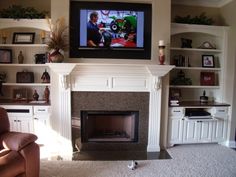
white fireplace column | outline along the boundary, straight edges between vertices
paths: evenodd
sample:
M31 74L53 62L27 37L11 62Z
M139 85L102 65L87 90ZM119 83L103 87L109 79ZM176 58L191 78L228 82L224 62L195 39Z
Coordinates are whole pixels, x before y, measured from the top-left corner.
M53 85L55 81L59 86L57 90L58 95L54 96L52 102L58 102L57 107L52 107L58 111L59 118L52 120L59 125L58 131L60 144L58 148L61 150L59 155L65 160L71 160L73 151L72 153L71 116L71 91L109 91L114 92L118 91L139 92L150 92L149 115L148 140L147 152L160 152L160 146L159 142L160 138L161 100L161 77L167 74L175 66L169 65L142 65L120 64L94 64L64 63L49 63L49 67L59 76L57 81L52 79L51 84Z

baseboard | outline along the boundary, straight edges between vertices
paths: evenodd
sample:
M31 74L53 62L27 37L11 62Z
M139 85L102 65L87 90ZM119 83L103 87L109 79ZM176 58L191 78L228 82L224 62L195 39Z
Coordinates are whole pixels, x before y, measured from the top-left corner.
M230 148L236 148L236 141L227 141L220 143L221 144Z

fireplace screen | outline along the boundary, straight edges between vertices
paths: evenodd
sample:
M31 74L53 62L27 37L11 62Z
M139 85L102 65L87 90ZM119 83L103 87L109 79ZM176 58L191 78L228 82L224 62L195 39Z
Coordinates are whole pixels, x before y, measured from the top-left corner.
M81 128L82 142L137 142L138 140L138 121L139 115L138 111L81 111L81 118L82 124Z

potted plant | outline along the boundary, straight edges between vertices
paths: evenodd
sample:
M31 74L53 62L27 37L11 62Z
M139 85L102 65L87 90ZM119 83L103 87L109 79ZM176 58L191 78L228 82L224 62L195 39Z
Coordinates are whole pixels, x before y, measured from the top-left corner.
M66 29L69 27L65 25L65 21L64 18L60 18L58 19L57 19L54 25L52 23L48 23L50 24L50 31L51 29L50 37L47 43L49 52L49 62L53 62L57 63L59 62L63 62L64 58L64 52L67 51L68 47Z

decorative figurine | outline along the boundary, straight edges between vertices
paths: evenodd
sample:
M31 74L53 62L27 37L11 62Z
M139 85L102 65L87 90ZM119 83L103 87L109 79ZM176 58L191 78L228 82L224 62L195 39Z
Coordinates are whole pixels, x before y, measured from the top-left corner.
M163 65L165 61L165 52L164 48L165 50L164 40L160 40L159 43L158 47L159 45L159 59L160 65Z
M38 101L39 95L36 90L34 90L33 99L34 101Z
M24 57L22 52L21 50L18 56L18 63L21 64L23 63L24 59Z
M45 99L47 103L49 103L49 99L50 93L48 86L47 85L44 91L44 99Z
M50 83L50 76L46 69L45 70L43 73L41 77L42 83Z

